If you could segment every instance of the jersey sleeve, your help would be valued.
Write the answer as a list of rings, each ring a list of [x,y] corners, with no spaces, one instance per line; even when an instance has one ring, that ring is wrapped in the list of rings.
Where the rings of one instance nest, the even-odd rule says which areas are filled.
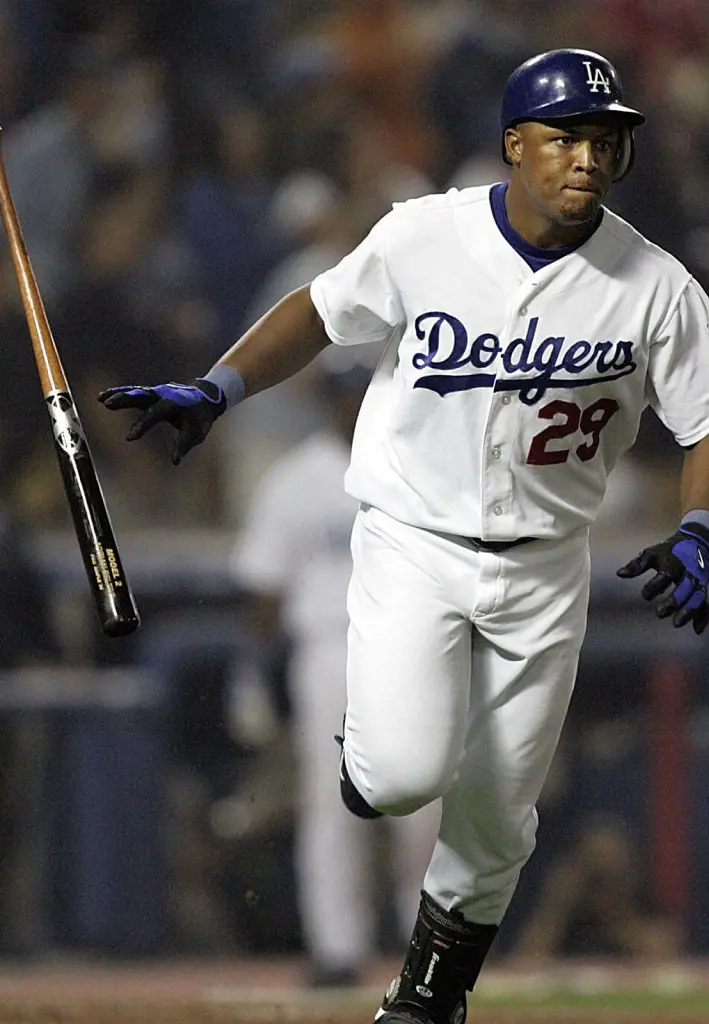
[[[257,488],[243,528],[237,538],[230,556],[230,572],[238,584],[246,589],[259,593],[283,592],[289,585],[297,568],[299,544],[298,538],[300,517],[294,503],[294,493],[287,476],[276,466],[263,479]]]
[[[690,279],[669,317],[651,346],[648,373],[648,400],[657,415],[683,447],[693,445],[709,434],[709,297],[695,279]]]
[[[386,253],[388,240],[396,227],[396,211],[391,211],[375,225],[364,240],[335,266],[317,276],[311,284],[310,295],[331,340],[340,345],[386,341],[403,318],[399,298],[390,276]]]

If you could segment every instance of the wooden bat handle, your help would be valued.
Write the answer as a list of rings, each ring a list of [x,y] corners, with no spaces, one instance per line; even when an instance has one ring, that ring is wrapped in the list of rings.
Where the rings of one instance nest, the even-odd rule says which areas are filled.
[[[33,270],[29,258],[13,201],[11,197],[2,151],[0,146],[0,209],[22,297],[40,379],[42,391],[44,398],[52,392],[69,390],[60,358],[53,341],[52,334]],[[2,129],[0,129],[0,144],[2,140]]]
[[[51,420],[56,453],[89,585],[95,600],[104,632],[111,636],[124,636],[138,628],[140,619],[128,580],[122,565],[108,511],[82,424],[71,393],[51,331],[27,251],[11,194],[3,158],[0,152],[0,211],[6,232],[24,308],[43,394]]]

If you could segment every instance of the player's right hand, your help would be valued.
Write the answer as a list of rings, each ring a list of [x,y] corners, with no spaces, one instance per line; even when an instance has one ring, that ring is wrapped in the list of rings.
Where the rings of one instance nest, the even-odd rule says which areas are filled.
[[[170,456],[173,464],[177,465],[189,450],[204,440],[214,422],[226,409],[226,398],[221,388],[213,382],[198,377],[186,384],[171,382],[154,386],[141,386],[129,385],[110,388],[101,392],[98,397],[107,409],[112,410],[131,408],[145,410],[128,431],[126,439],[130,442],[141,437],[158,422],[168,422],[178,431]]]
[[[673,625],[680,627],[692,622],[695,633],[701,634],[709,622],[709,604],[707,594],[709,583],[709,531],[699,522],[682,523],[674,535],[662,542],[644,549],[633,559],[616,571],[620,578],[632,578],[654,569],[655,575],[643,586],[642,597],[650,601],[672,588],[655,607],[657,616],[661,618],[673,616]]]

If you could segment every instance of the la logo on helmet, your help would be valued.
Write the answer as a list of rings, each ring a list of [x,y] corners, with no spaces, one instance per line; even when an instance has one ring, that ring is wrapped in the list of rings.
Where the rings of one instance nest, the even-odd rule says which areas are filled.
[[[590,61],[582,61],[587,70],[587,83],[592,93],[597,93],[602,88],[606,94],[610,94],[610,78],[604,76],[600,67],[593,68]]]

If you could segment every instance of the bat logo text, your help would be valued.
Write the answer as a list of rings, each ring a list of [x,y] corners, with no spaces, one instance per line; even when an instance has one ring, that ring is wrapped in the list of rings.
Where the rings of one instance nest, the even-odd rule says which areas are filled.
[[[52,422],[54,436],[59,447],[69,455],[76,456],[82,451],[86,443],[85,436],[71,397],[67,392],[54,392],[46,397],[47,406]]]

